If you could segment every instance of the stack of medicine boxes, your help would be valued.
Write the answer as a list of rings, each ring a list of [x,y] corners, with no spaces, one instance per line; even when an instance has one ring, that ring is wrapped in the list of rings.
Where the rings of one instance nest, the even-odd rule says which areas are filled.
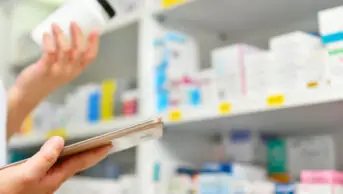
[[[327,71],[331,85],[335,86],[343,84],[343,25],[342,21],[343,15],[343,6],[339,6],[341,7],[337,7],[325,10],[319,12],[319,25],[320,31],[322,38],[323,44],[324,44],[328,54],[327,61]]]

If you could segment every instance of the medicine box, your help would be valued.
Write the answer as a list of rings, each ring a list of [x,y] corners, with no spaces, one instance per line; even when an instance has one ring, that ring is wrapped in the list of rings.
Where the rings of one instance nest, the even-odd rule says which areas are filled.
[[[275,189],[275,194],[296,194],[296,184],[276,184]]]
[[[341,161],[343,151],[342,153],[339,148],[343,146],[341,142],[342,134],[338,133],[331,135],[304,136],[288,138],[287,141],[287,152],[289,171],[292,177],[296,177],[304,170],[334,170],[338,168]]]
[[[215,70],[216,75],[218,78],[218,88],[222,94],[221,97],[225,99],[233,99],[238,98],[246,94],[246,83],[244,65],[244,57],[249,54],[255,53],[260,51],[260,49],[256,47],[244,44],[236,44],[220,48],[218,48],[212,51],[212,65]]]
[[[252,182],[245,180],[231,180],[229,183],[229,194],[251,194],[253,191]]]
[[[222,138],[225,149],[226,155],[228,160],[233,161],[247,163],[259,164],[264,165],[266,164],[266,142],[263,138],[262,135],[256,132],[252,132],[251,130],[246,130],[242,129],[240,130],[232,130],[229,132]]]
[[[252,188],[253,194],[275,194],[275,183],[268,181],[255,181],[253,182],[252,183]]]
[[[321,171],[305,171],[301,172],[301,186],[299,186],[299,193],[305,193],[307,192],[312,193],[316,193],[320,192],[325,193],[331,193],[338,194],[342,192],[343,186],[343,173],[338,171],[325,170]]]
[[[342,193],[341,191],[337,192],[335,188],[328,184],[309,184],[299,183],[301,184],[297,184],[296,190],[296,194],[338,194]]]
[[[340,7],[336,7],[320,11],[318,14],[319,25],[320,33],[322,36],[325,35],[332,34],[340,32],[343,32],[343,26],[340,20],[340,18],[343,18],[343,6],[338,6]]]
[[[297,68],[297,73],[298,83],[301,89],[310,88],[317,88],[325,85],[326,84],[327,76],[327,51],[324,49],[318,49],[312,51],[309,56],[304,56],[303,62],[298,63]]]
[[[178,86],[174,87],[174,82],[178,83],[190,80],[193,74],[198,71],[199,67],[198,57],[198,48],[196,43],[194,39],[190,36],[186,34],[162,28],[159,29],[157,37],[154,41],[155,51],[155,78],[157,104],[156,104],[158,112],[163,112],[167,110],[172,102],[171,95],[176,94],[180,91],[182,91],[183,86]]]
[[[230,174],[224,171],[206,171],[208,172],[203,172],[199,174],[198,179],[197,189],[198,194],[227,194],[229,191],[229,183],[233,178]]]
[[[205,106],[215,106],[217,103],[219,99],[219,94],[218,92],[216,79],[215,72],[213,68],[207,68],[209,69],[201,70],[202,71],[196,73],[196,77],[195,77],[197,85],[200,91],[201,99],[201,104]]]
[[[240,180],[248,180],[252,181],[261,180],[265,180],[266,178],[266,172],[264,168],[259,166],[249,164],[241,163],[205,163],[203,167],[203,172],[210,173],[224,172],[234,178]]]
[[[267,142],[267,164],[268,174],[276,174],[280,175],[280,174],[284,175],[288,172],[287,153],[287,143],[285,139],[273,138],[274,139],[269,139]]]
[[[251,55],[246,55],[244,59],[245,60],[244,64],[246,83],[246,91],[248,96],[257,96],[266,95],[270,86],[271,82],[271,74],[272,72],[270,71],[273,65],[272,63],[271,56],[270,52],[263,51],[265,52],[261,52],[250,54]]]
[[[304,52],[309,49],[317,49],[322,47],[322,44],[320,38],[318,37],[305,32],[299,31],[296,31],[276,36],[271,38],[269,44],[272,51],[286,52],[287,53],[291,52],[295,48],[298,50],[304,51]]]
[[[343,185],[343,172],[336,171],[332,170],[306,170],[301,172],[301,183],[308,184],[332,184]]]

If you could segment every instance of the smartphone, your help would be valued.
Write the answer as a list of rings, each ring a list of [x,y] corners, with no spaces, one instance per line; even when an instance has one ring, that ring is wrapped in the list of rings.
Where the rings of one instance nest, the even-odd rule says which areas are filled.
[[[114,146],[112,152],[118,152],[138,145],[147,141],[157,139],[163,136],[163,130],[164,126],[163,122],[161,118],[157,118],[155,119],[149,120],[126,128],[114,130],[114,131],[102,135],[96,136],[92,138],[72,144],[68,146],[64,147],[60,155],[60,159],[61,158],[73,155],[94,149],[103,146],[108,145],[112,143]],[[0,168],[0,170],[23,163],[27,160],[23,160],[18,162],[10,164]]]

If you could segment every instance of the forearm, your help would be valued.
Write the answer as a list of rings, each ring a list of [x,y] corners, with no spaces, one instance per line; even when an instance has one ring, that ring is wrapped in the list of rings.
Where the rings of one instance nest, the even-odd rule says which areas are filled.
[[[19,131],[22,125],[22,124],[27,117],[39,103],[42,99],[44,97],[40,98],[36,98],[32,99],[27,96],[27,99],[25,96],[26,94],[15,86],[8,91],[8,105],[7,126],[7,139],[8,139],[13,135]]]

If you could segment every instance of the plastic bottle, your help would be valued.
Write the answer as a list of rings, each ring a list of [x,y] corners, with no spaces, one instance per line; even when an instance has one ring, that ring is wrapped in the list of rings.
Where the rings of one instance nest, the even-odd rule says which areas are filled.
[[[64,31],[68,38],[70,38],[70,26],[71,22],[76,22],[80,27],[85,34],[89,33],[92,29],[98,29],[100,30],[104,28],[109,20],[113,18],[116,14],[116,11],[110,3],[106,0],[69,0],[49,16],[36,28],[32,31],[31,35],[33,39],[37,44],[41,46],[44,32],[51,33],[51,25],[56,24],[60,26],[63,31]]]

